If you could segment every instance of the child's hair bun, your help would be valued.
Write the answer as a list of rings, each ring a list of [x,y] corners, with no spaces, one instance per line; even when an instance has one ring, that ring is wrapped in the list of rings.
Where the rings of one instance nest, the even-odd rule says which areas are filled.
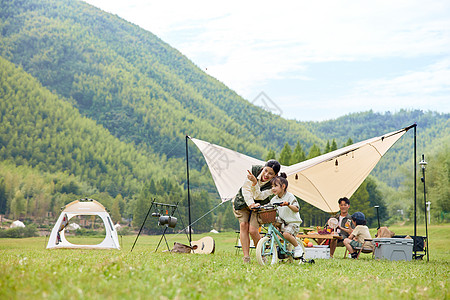
[[[280,177],[287,178],[287,177],[286,173],[282,172],[279,174]]]

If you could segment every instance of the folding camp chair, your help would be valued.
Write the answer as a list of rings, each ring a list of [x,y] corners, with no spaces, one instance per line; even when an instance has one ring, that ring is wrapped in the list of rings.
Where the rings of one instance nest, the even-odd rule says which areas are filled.
[[[234,232],[237,234],[235,244],[236,253],[237,255],[239,251],[242,247],[240,240],[240,232],[241,231],[237,230]],[[267,233],[267,228],[266,228],[263,226],[262,225],[259,229],[259,231],[261,235],[261,237],[265,234]],[[253,241],[251,237],[250,240],[250,251],[251,253],[252,249],[256,249],[256,246],[255,246]]]
[[[358,259],[361,253],[372,253],[372,258],[373,256],[374,247],[373,244],[373,240],[371,239],[364,239],[364,241],[361,247],[358,247],[354,248],[357,253],[357,259]],[[348,252],[347,248],[346,248],[344,256],[344,259],[347,258],[347,252]]]
[[[240,249],[242,248],[242,246],[240,240],[240,231],[235,231],[237,235],[235,245],[236,250],[236,254],[238,254]],[[256,248],[252,239],[250,237],[250,253],[251,251],[251,250]]]
[[[428,243],[427,238],[426,236],[411,236],[409,237],[413,239],[413,259],[417,260],[421,260],[426,254],[427,256],[427,247],[426,247]],[[396,235],[392,237],[395,238],[405,238],[408,236],[404,235]]]

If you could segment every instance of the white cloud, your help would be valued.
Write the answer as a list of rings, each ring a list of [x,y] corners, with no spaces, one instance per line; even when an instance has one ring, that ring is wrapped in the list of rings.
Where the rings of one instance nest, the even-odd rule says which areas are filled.
[[[356,87],[347,98],[348,100],[353,99],[353,102],[362,101],[372,103],[374,108],[379,111],[392,110],[396,107],[409,108],[418,108],[428,110],[434,110],[446,112],[450,112],[450,59],[445,59],[422,70],[412,71],[394,78],[384,78],[368,81],[359,82]]]
[[[395,78],[384,78],[368,81],[359,82],[358,85],[353,92],[354,96],[366,96],[379,97],[380,99],[392,97],[401,96],[412,98],[422,98],[435,94],[446,94],[448,100],[450,100],[448,96],[450,92],[450,59],[446,59],[428,67],[423,70],[413,71]],[[449,109],[450,101],[447,101],[446,107]]]
[[[445,0],[424,2],[420,0],[374,1],[284,1],[280,2],[231,0],[227,1],[186,1],[88,0],[87,2],[120,16],[154,33],[183,53],[201,68],[250,100],[275,81],[297,78],[310,79],[315,63],[377,61],[385,59],[424,58],[436,57],[442,60],[441,64],[419,69],[414,65],[398,70],[396,77],[374,78],[350,84],[353,88],[344,95],[322,95],[315,99],[307,99],[312,102],[341,100],[356,105],[359,111],[393,103],[415,105],[426,96],[429,104],[435,100],[434,108],[450,95],[446,82],[450,82],[448,62],[450,58],[450,2]],[[361,106],[361,102],[353,99],[367,99],[365,107]],[[303,102],[296,99],[294,107]],[[271,94],[277,99],[285,96]],[[333,85],[331,81],[323,85]],[[449,111],[448,104],[445,109]]]

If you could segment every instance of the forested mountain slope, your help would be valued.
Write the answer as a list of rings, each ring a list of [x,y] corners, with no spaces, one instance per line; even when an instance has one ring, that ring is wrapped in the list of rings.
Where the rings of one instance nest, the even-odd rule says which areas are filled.
[[[247,102],[221,83],[204,73],[180,53],[152,34],[115,16],[108,14],[79,1],[57,0],[3,1],[0,15],[2,22],[2,40],[1,55],[34,76],[45,86],[76,106],[82,114],[97,121],[121,140],[142,145],[157,153],[166,153],[169,157],[180,157],[184,155],[182,144],[186,134],[220,144],[257,157],[265,156],[266,148],[280,148],[284,142],[301,140],[308,148],[314,143],[324,143],[297,122],[285,120]]]
[[[105,129],[94,121],[80,115],[80,113],[67,102],[60,99],[45,88],[36,80],[19,68],[0,57],[0,156],[0,160],[7,160],[19,165],[25,165],[36,168],[45,173],[53,173],[64,172],[74,175],[102,191],[107,191],[115,196],[119,193],[126,195],[132,194],[139,191],[144,181],[165,169],[159,165],[155,166],[154,161],[162,160],[158,156],[137,150],[132,144],[127,144],[114,137]]]

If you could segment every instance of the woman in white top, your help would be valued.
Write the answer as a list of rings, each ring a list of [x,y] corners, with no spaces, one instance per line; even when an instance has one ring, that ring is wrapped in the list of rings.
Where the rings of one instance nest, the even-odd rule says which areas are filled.
[[[264,166],[252,166],[251,171],[248,170],[247,178],[233,201],[233,213],[239,221],[240,227],[240,239],[244,256],[243,260],[246,264],[250,262],[249,249],[250,251],[250,236],[251,236],[256,246],[260,238],[260,234],[258,230],[260,225],[256,213],[252,213],[251,209],[269,203],[271,194],[271,181],[278,173],[281,167],[278,161],[274,160],[268,160]]]

